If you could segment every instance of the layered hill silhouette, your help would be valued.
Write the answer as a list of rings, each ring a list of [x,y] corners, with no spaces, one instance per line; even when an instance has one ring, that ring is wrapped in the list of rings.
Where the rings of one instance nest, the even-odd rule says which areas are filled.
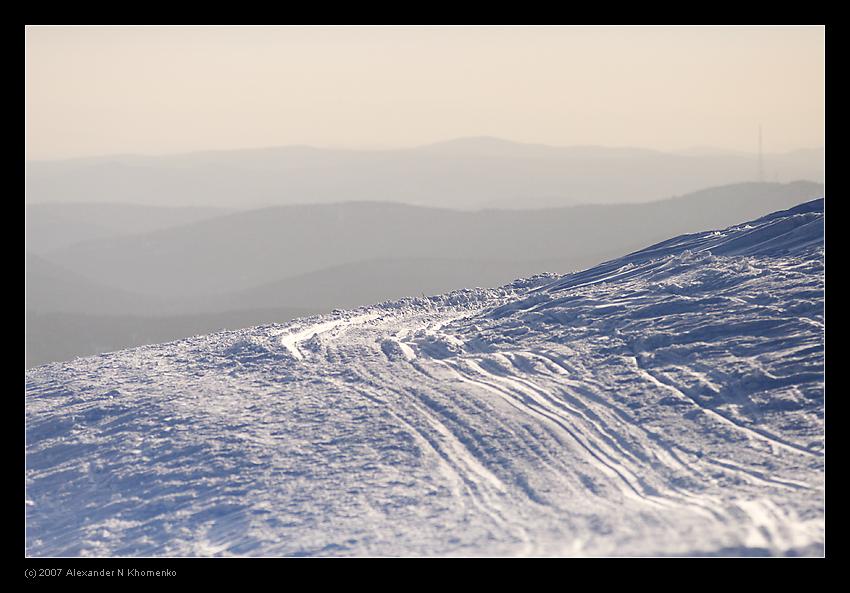
[[[756,216],[823,194],[821,185],[802,182],[787,184],[742,184],[711,189],[676,198],[646,204],[586,206],[535,211],[487,211],[467,212],[376,202],[281,207],[234,213],[152,232],[90,241],[48,252],[44,257],[80,275],[118,289],[162,299],[188,299],[191,310],[214,305],[218,294],[245,297],[251,288],[267,292],[270,285],[318,271],[380,260],[448,260],[467,263],[471,272],[478,264],[495,271],[499,261],[504,269],[504,281],[538,271],[569,272],[660,240],[672,232],[683,233],[707,227],[719,227],[744,218]],[[427,282],[420,285],[420,291],[434,291]]]
[[[643,202],[696,191],[702,188],[749,181],[757,175],[757,155],[703,150],[681,153],[667,153],[643,149],[588,146],[556,147],[483,137],[459,139],[410,149],[358,151],[295,146],[258,149],[200,152],[159,156],[117,155],[56,161],[31,161],[26,166],[27,201],[31,203],[54,202],[102,202],[168,206],[212,206],[249,209],[266,206],[349,201],[389,201],[423,206],[468,209],[492,207],[516,209],[569,206],[578,204]],[[786,182],[803,178],[823,183],[823,149],[764,155],[766,180]]]

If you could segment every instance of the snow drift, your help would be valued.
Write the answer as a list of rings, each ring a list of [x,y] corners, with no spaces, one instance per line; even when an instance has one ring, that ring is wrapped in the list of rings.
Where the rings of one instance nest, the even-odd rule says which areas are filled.
[[[279,324],[225,332],[35,368],[26,373],[26,550],[29,555],[566,555],[823,554],[824,429],[823,199],[730,228],[679,237],[567,277],[537,276],[495,289],[471,289],[434,297],[408,299]]]

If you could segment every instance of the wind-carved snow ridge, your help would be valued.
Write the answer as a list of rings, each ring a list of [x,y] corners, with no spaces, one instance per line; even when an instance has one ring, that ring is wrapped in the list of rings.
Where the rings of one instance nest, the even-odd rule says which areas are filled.
[[[221,333],[35,368],[27,373],[26,550],[32,556],[80,555],[821,555],[824,529],[824,300],[823,199],[731,228],[678,237],[592,269],[561,277],[543,275],[501,287],[396,301],[275,325]]]

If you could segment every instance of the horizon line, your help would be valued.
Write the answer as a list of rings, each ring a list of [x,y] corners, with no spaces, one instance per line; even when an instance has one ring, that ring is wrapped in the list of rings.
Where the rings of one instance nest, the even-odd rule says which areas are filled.
[[[371,153],[413,151],[472,141],[497,143],[519,147],[531,147],[555,150],[584,149],[621,150],[643,151],[666,155],[691,157],[720,156],[749,156],[758,157],[758,151],[749,152],[743,150],[696,144],[684,148],[674,149],[661,149],[631,145],[579,144],[554,144],[520,141],[497,136],[484,135],[452,137],[448,139],[412,145],[389,147],[352,147],[298,143],[226,148],[192,149],[162,152],[121,152],[59,157],[25,157],[25,163],[51,163],[118,158],[159,158],[233,152],[254,152],[291,149],[311,150],[330,152]],[[825,150],[825,146],[808,146],[781,151],[763,153],[767,155],[786,155],[797,152]]]

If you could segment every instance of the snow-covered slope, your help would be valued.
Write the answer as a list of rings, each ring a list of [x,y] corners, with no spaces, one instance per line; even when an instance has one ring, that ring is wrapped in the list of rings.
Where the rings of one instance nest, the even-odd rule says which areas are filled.
[[[29,555],[551,555],[822,554],[824,527],[824,433],[823,200],[819,200],[732,228],[680,237],[586,271],[562,277],[538,276],[496,289],[467,290],[436,297],[403,300],[291,322],[215,334],[40,367],[27,372],[26,549]]]

